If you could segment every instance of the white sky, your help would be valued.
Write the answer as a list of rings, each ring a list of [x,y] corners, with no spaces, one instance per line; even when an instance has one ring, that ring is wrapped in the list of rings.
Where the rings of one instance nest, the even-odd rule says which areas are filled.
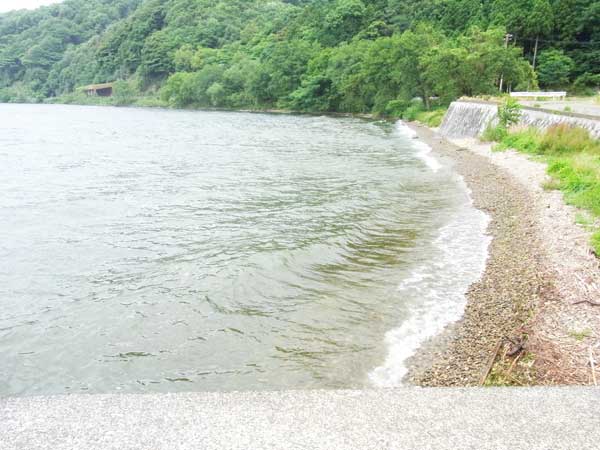
[[[18,9],[33,9],[43,5],[47,5],[59,2],[63,0],[0,0],[0,12],[5,12]]]

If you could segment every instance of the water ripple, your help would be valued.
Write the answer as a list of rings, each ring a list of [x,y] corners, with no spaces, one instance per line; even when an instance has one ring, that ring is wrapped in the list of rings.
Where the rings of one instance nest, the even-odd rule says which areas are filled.
[[[467,205],[464,186],[440,164],[435,173],[425,165],[431,157],[387,123],[338,118],[32,105],[1,105],[0,114],[0,356],[0,395],[45,394],[81,391],[96,392],[358,387],[369,383],[368,373],[387,359],[386,333],[407,321],[428,296],[429,280],[411,290],[397,290],[418,267],[431,267],[438,256],[435,238],[451,217]],[[446,289],[453,289],[452,277],[443,277]]]

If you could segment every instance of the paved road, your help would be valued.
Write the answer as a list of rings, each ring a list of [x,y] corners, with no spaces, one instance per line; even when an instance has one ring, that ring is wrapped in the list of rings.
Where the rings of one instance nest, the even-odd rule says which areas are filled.
[[[537,101],[521,100],[520,103],[529,106],[534,106],[557,111],[563,112],[567,106],[572,112],[593,116],[600,117],[600,104],[596,103],[593,99],[587,99],[585,100],[576,100],[554,101]]]
[[[129,449],[169,450],[184,449],[432,449],[578,449],[600,449],[600,389],[589,388],[441,389],[411,388],[392,390],[345,391],[297,391],[262,393],[76,396],[0,399],[0,449],[52,450]]]

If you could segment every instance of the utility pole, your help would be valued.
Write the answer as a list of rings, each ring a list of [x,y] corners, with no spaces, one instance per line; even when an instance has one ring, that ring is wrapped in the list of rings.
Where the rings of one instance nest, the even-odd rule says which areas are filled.
[[[508,47],[508,44],[510,40],[514,36],[511,34],[507,33],[506,32],[504,41],[505,43],[505,49],[509,48]],[[502,92],[503,86],[503,74],[501,74],[501,76],[499,86],[499,91]]]
[[[536,61],[538,49],[539,35],[538,33],[536,36],[534,51],[533,60],[533,69],[535,72],[536,65]]]

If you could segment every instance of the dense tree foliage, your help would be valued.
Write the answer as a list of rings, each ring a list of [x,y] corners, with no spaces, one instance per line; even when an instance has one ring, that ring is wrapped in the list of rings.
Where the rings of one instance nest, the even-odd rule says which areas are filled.
[[[498,93],[501,77],[505,89],[529,88],[539,83],[542,88],[573,87],[581,91],[598,86],[600,78],[600,0],[144,0],[66,0],[60,4],[31,11],[12,12],[0,16],[0,100],[35,101],[72,92],[76,87],[95,82],[124,81],[118,85],[119,104],[141,95],[157,95],[173,106],[207,106],[231,108],[266,108],[279,107],[310,111],[343,111],[397,114],[410,106],[413,99],[420,98],[427,107],[434,98],[446,102],[460,96]]]
[[[84,1],[69,1],[49,7],[44,7],[34,11],[18,11],[0,15],[0,88],[11,87],[4,90],[0,97],[13,96],[22,101],[38,99],[55,94],[57,87],[62,85],[65,89],[72,89],[79,81],[95,79],[96,73],[95,61],[96,52],[87,47],[87,43],[95,40],[112,24],[123,19],[138,7],[142,0],[86,0]]]
[[[570,74],[573,70],[574,65],[572,59],[564,54],[564,52],[559,50],[550,49],[542,51],[539,58],[538,75],[540,82],[547,86],[554,87],[564,86],[568,82]]]

